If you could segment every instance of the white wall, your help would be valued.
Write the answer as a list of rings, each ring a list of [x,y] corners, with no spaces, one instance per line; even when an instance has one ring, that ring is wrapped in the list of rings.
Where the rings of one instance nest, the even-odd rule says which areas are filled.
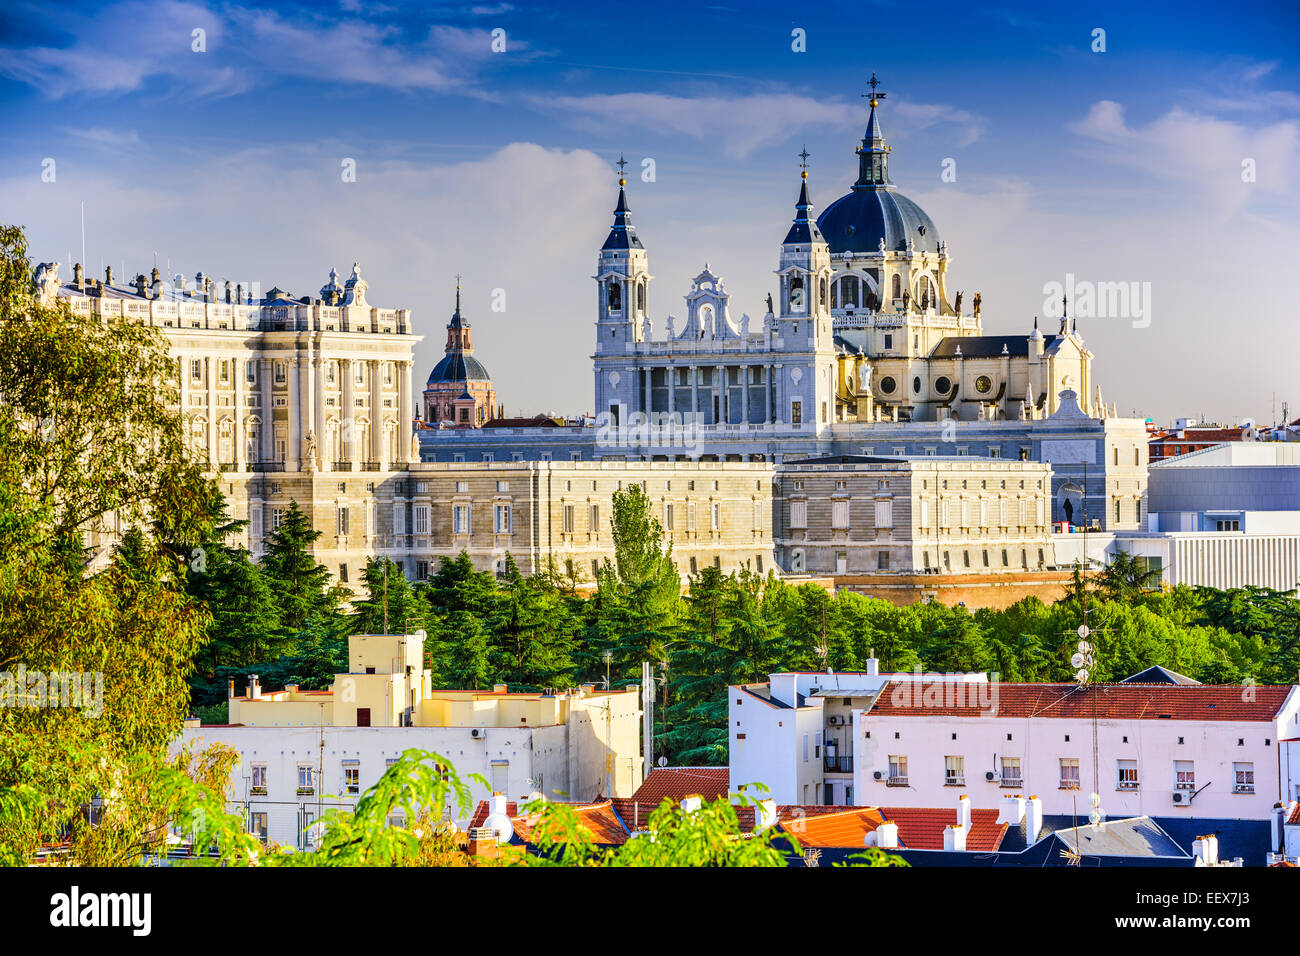
[[[1279,741],[1294,732],[1300,697],[1294,690],[1277,721],[1099,720],[1097,776],[1093,773],[1092,722],[1088,720],[870,716],[857,720],[854,802],[859,805],[942,807],[954,805],[960,793],[970,794],[973,807],[995,809],[1005,789],[984,779],[988,770],[1000,775],[1002,757],[1020,757],[1023,782],[1019,792],[1041,796],[1045,814],[1088,813],[1088,793],[1099,792],[1103,810],[1111,818],[1144,814],[1265,820],[1279,796]],[[1197,789],[1204,788],[1190,805],[1173,803],[1175,760],[1193,760]],[[871,778],[876,769],[887,775],[889,754],[908,756],[909,786],[893,788]],[[1141,789],[1117,790],[1117,759],[1137,759]],[[1255,794],[1233,793],[1234,762],[1254,763]],[[1079,759],[1081,791],[1060,790],[1060,757]],[[944,786],[944,756],[961,754],[965,759],[965,786]]]
[[[322,727],[211,727],[186,728],[177,745],[187,745],[196,750],[220,741],[240,753],[240,763],[232,770],[228,808],[245,816],[254,811],[267,811],[269,840],[297,846],[299,810],[306,809],[314,814],[332,804],[323,795],[341,797],[334,805],[353,807],[356,797],[344,797],[343,759],[359,760],[361,794],[374,785],[387,769],[386,761],[410,749],[430,750],[448,758],[463,779],[472,773],[482,774],[488,784],[471,783],[474,802],[488,798],[493,780],[493,761],[505,762],[496,773],[509,799],[516,800],[533,792],[540,773],[543,792],[552,799],[591,799],[602,789],[604,776],[603,749],[587,746],[585,754],[570,753],[564,726],[524,729],[483,727],[484,738],[472,738],[470,728],[386,728],[324,727],[324,756],[321,760]],[[316,792],[323,796],[297,797],[297,763],[308,762],[322,773]],[[265,797],[249,795],[253,763],[266,763],[268,793]]]

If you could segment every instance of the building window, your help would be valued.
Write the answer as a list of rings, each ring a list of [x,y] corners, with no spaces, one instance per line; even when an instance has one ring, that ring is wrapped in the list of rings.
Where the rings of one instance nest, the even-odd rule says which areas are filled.
[[[314,769],[312,764],[308,763],[299,763],[297,767],[298,774],[297,777],[298,781],[297,790],[297,795],[313,795],[315,791],[314,782]]]
[[[885,551],[878,552],[878,570],[885,571],[890,570],[890,557],[889,552]]]
[[[193,382],[201,382],[202,378],[202,360],[198,359],[191,360],[191,377]]]
[[[284,362],[276,361],[274,368],[274,379],[277,384],[282,384],[286,382],[286,370]]]
[[[253,764],[251,768],[251,794],[263,796],[267,795],[267,768],[265,764]]]
[[[250,816],[249,832],[258,838],[261,842],[265,843],[268,838],[268,814],[265,812],[252,812]]]
[[[807,502],[803,500],[791,501],[790,508],[790,524],[791,528],[800,529],[807,529]]]
[[[845,500],[832,501],[832,528],[839,530],[847,530],[849,527],[849,502]]]
[[[245,361],[245,374],[246,382],[252,384],[256,382],[256,364],[252,361]]]
[[[337,508],[337,534],[341,536],[349,533],[350,522],[349,521],[349,507],[342,506]]]
[[[348,583],[349,579],[348,574],[348,566],[345,564],[339,564],[339,581],[342,583]]]
[[[589,532],[593,534],[598,534],[600,522],[600,511],[598,503],[589,505]]]
[[[712,504],[711,513],[711,529],[716,532],[720,530],[721,524],[721,504],[716,502]]]
[[[355,764],[345,764],[343,769],[344,781],[344,789],[345,795],[356,795],[360,793],[359,778],[359,766]]]
[[[471,505],[457,505],[454,507],[453,522],[454,520],[453,529],[455,534],[467,534],[471,533]]]
[[[802,401],[791,401],[791,423],[797,425],[802,423]]]
[[[1138,766],[1135,760],[1118,760],[1117,765],[1117,790],[1135,790],[1139,788]]]
[[[575,510],[575,506],[571,505],[564,505],[562,515],[562,533],[570,534],[574,532],[574,526],[575,522],[574,518]]]
[[[964,756],[945,756],[945,786],[964,786]]]
[[[494,523],[495,533],[500,534],[509,534],[511,523],[511,506],[508,504],[496,504],[494,508]]]
[[[1195,790],[1195,784],[1194,761],[1174,761],[1175,779],[1175,789],[1182,790]]]
[[[1255,790],[1253,763],[1249,762],[1236,762],[1233,764],[1234,776],[1233,793],[1240,793],[1253,794]]]
[[[908,782],[907,763],[907,756],[891,755],[889,759],[889,772],[887,782],[888,786],[906,786]]]
[[[1022,785],[1021,762],[1019,758],[1004,758],[1002,759],[1001,786],[1018,788]]]
[[[1079,763],[1078,758],[1060,758],[1060,789],[1073,790],[1080,790]]]
[[[415,505],[412,510],[413,516],[413,532],[417,535],[426,535],[430,533],[430,505]]]
[[[672,503],[664,503],[664,530],[671,533],[674,529],[674,507]]]
[[[893,525],[892,501],[877,501],[875,507],[875,521],[877,529],[892,529]]]

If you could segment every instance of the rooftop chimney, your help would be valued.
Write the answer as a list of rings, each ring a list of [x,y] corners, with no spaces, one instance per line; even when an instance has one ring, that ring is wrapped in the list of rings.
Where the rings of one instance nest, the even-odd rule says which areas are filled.
[[[1031,844],[1037,840],[1043,824],[1043,811],[1042,802],[1037,795],[1031,795],[1025,805],[1025,816],[1026,842]]]
[[[249,693],[248,695],[250,699],[256,700],[261,698],[261,689],[259,679],[259,675],[255,674],[251,674],[249,680]]]
[[[683,798],[680,805],[683,813],[691,813],[700,809],[703,803],[702,798],[698,795],[691,795]]]
[[[1000,824],[1004,823],[1014,826],[1019,826],[1024,819],[1025,813],[1025,802],[1022,794],[1009,794],[1002,797],[999,817],[997,822]]]
[[[951,851],[962,852],[966,850],[967,828],[958,824],[945,827],[944,836],[944,851]]]
[[[1193,854],[1196,859],[1195,866],[1216,866],[1218,862],[1218,848],[1217,837],[1213,835],[1198,836],[1193,845]]]
[[[113,286],[114,274],[111,265],[106,267],[105,272],[105,279],[104,281],[106,286]]]
[[[875,845],[881,848],[898,848],[898,827],[896,823],[892,822],[885,822],[880,825],[873,831],[875,838]],[[873,834],[868,834],[869,838]]]
[[[763,830],[768,829],[776,825],[778,819],[776,802],[772,799],[764,799],[756,805],[756,830]]]
[[[493,685],[493,694],[506,694],[508,690],[508,684],[499,683]]]
[[[879,675],[879,660],[874,657],[874,649],[871,650],[871,656],[865,661],[866,675],[874,677]]]
[[[81,263],[77,263],[74,267],[74,281],[76,288],[80,291],[84,291],[85,287],[85,280],[83,267]]]
[[[507,812],[507,799],[504,793],[498,791],[494,791],[491,800],[491,812],[495,814],[500,814],[505,815]]]
[[[233,699],[235,695],[235,680],[233,677],[228,679],[228,700]]]
[[[959,798],[957,812],[957,822],[969,831],[971,824],[971,803],[968,794],[962,794]]]

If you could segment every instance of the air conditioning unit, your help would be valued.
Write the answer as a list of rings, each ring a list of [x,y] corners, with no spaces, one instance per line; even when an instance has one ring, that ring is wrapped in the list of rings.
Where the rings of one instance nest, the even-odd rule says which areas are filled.
[[[1182,804],[1188,802],[1188,798],[1189,794],[1183,790],[1176,790],[1172,792],[1172,799],[1175,804]]]
[[[877,782],[883,779],[884,775],[882,771],[878,770],[873,772],[873,777]]]
[[[833,715],[828,718],[829,725],[834,726],[839,726],[845,723],[844,717],[840,715]]]
[[[994,782],[997,776],[995,771],[989,771],[985,773],[986,781],[990,782]]]
[[[477,739],[484,738],[486,735],[486,728],[474,727],[476,728],[471,728],[471,737]]]
[[[820,692],[821,688],[818,686],[811,686],[807,696],[815,696]]]

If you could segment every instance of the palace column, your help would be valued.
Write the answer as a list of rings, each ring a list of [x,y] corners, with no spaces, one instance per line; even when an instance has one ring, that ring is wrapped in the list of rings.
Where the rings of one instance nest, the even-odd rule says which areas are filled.
[[[217,421],[217,406],[215,390],[215,362],[211,357],[205,356],[203,360],[205,380],[207,409],[207,448],[209,460],[219,472],[221,463],[219,459],[219,427]]]
[[[246,402],[244,398],[244,361],[238,358],[231,358],[234,413],[233,417],[234,467],[237,472],[246,471],[246,448],[244,438],[244,420],[246,413]]]
[[[373,360],[368,363],[371,379],[371,386],[370,417],[371,421],[370,436],[370,442],[371,450],[368,454],[369,461],[377,463],[381,462],[383,456],[382,452],[383,444],[383,405],[381,392],[382,372],[382,362]]]
[[[258,359],[259,371],[260,407],[259,411],[262,422],[260,433],[260,460],[265,463],[274,461],[273,449],[274,421],[272,391],[274,360],[269,358]]]
[[[412,381],[413,361],[408,360],[398,363],[399,403],[399,426],[397,432],[398,448],[394,449],[391,457],[392,463],[412,461],[410,449],[412,429]]]
[[[322,354],[318,349],[313,358],[314,402],[314,420],[313,427],[316,439],[315,464],[319,470],[325,470],[327,454],[325,444],[326,439],[324,395],[325,389],[324,376],[325,360]]]
[[[289,408],[288,423],[289,427],[285,471],[300,471],[302,464],[302,448],[301,411],[303,403],[301,390],[300,362],[296,354],[286,358],[287,374],[287,397],[289,401],[295,403],[297,407]]]
[[[341,359],[340,364],[343,385],[342,408],[340,414],[340,428],[343,441],[342,459],[354,464],[357,458],[359,441],[356,433],[354,391],[354,359]]]
[[[742,405],[741,418],[743,423],[749,425],[749,391],[750,365],[740,365],[740,378],[742,389]]]

